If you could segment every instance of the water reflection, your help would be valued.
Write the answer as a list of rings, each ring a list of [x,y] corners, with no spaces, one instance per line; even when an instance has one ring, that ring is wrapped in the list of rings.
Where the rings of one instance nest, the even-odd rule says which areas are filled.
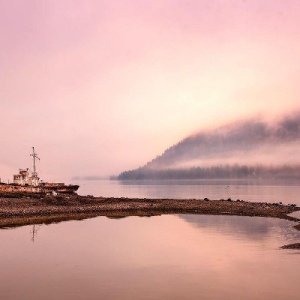
[[[300,262],[298,255],[290,255],[293,251],[278,250],[279,246],[287,243],[287,232],[292,229],[292,224],[282,220],[221,216],[166,215],[148,218],[132,217],[116,220],[100,217],[82,221],[73,221],[41,226],[37,240],[36,236],[33,244],[27,233],[33,228],[29,226],[0,231],[0,287],[2,299],[142,299],[293,299],[298,299],[298,287]]]
[[[197,215],[179,215],[180,218],[195,227],[200,229],[217,231],[225,235],[231,236],[233,232],[235,237],[242,239],[263,240],[268,239],[272,236],[282,236],[286,240],[291,242],[300,240],[300,233],[292,227],[298,224],[297,222],[293,222],[272,218],[268,218],[236,216],[226,216],[222,215],[217,217],[213,216]]]
[[[41,225],[33,225],[30,231],[31,239],[32,242],[34,242],[37,237],[37,234],[39,230]]]

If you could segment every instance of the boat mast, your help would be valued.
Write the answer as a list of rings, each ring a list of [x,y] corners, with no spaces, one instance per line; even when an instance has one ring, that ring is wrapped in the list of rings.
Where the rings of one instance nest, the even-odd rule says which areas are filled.
[[[33,153],[29,155],[33,157],[33,177],[37,177],[36,166],[36,159],[40,160],[40,159],[35,152],[34,146],[33,148],[32,146]]]

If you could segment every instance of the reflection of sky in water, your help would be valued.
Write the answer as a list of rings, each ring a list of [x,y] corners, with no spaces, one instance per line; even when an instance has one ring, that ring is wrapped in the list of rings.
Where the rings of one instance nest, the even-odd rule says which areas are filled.
[[[220,216],[202,215],[179,215],[179,217],[193,226],[202,230],[206,230],[210,231],[212,230],[220,232],[225,235],[233,235],[238,238],[245,239],[260,240],[269,239],[270,236],[284,239],[291,242],[300,240],[300,232],[292,228],[298,223],[272,218],[249,217],[239,216]]]
[[[290,216],[294,217],[300,220],[300,211],[298,211],[291,213]]]
[[[298,255],[290,255],[299,252],[290,250],[278,250],[279,246],[300,238],[298,232],[292,228],[293,223],[270,218],[192,215],[166,215],[148,218],[132,217],[116,220],[101,217],[82,221],[71,221],[47,226],[41,225],[32,243],[32,226],[28,226],[0,231],[0,283],[1,297],[7,300],[16,299],[103,299],[298,299],[299,271],[300,263]]]
[[[155,180],[125,181],[110,181],[108,180],[82,181],[76,183],[80,184],[79,194],[92,194],[96,196],[115,197],[155,198],[175,198],[182,199],[191,198],[202,199],[206,197],[210,199],[228,199],[229,197],[235,200],[239,199],[258,202],[282,202],[286,204],[295,203],[300,206],[300,187],[299,182],[295,181],[281,180],[223,180],[165,180],[159,181]]]

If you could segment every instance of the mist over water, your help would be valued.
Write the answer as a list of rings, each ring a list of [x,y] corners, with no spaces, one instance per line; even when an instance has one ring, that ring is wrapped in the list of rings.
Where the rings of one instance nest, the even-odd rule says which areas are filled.
[[[235,163],[251,165],[255,164],[274,165],[300,163],[300,159],[297,154],[300,148],[300,112],[297,112],[276,122],[271,123],[256,119],[238,122],[217,128],[213,130],[205,131],[189,136],[166,150],[163,154],[145,165],[149,168],[160,169],[168,167],[180,167],[203,166],[222,164],[231,164]]]
[[[110,197],[194,199],[217,199],[300,204],[300,86],[299,82],[300,24],[300,0],[241,0],[237,1],[205,0],[150,0],[27,1],[0,1],[1,70],[0,75],[0,135],[1,139],[0,176],[2,181],[9,182],[20,168],[32,168],[31,147],[35,146],[41,160],[37,170],[42,181],[80,184],[78,194]],[[192,300],[299,300],[300,257],[296,250],[280,251],[279,246],[300,241],[300,231],[293,230],[294,223],[281,219],[234,216],[183,215],[164,215],[155,217],[99,218],[51,224],[17,227],[0,230],[0,300],[95,300],[147,300],[151,299]],[[112,180],[98,180],[131,169]]]
[[[158,156],[143,166],[137,169],[121,173],[117,178],[122,179],[184,179],[207,178],[235,178],[248,177],[263,178],[300,178],[300,156],[297,155],[300,149],[300,112],[298,111],[276,121],[270,122],[259,119],[254,119],[232,123],[217,128],[199,132],[189,136],[166,150],[162,155]]]

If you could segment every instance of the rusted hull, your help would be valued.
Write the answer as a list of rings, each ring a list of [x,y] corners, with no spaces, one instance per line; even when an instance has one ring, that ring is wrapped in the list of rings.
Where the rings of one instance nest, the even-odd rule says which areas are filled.
[[[0,186],[0,192],[5,193],[31,193],[29,194],[36,193],[42,193],[43,191],[44,190],[40,187],[36,186],[21,186],[13,184],[9,184],[1,183]]]
[[[45,194],[54,192],[58,193],[71,194],[75,193],[78,189],[80,185],[73,185],[55,184],[51,184],[39,186],[28,186],[30,185],[23,186],[12,184],[10,184],[0,183],[0,193],[17,194],[23,193],[26,194]]]
[[[54,191],[58,193],[68,193],[66,194],[74,193],[78,190],[79,186],[80,185],[65,185],[57,184],[59,185],[52,184],[54,185],[49,185],[45,186],[45,189],[50,189],[48,190]]]

